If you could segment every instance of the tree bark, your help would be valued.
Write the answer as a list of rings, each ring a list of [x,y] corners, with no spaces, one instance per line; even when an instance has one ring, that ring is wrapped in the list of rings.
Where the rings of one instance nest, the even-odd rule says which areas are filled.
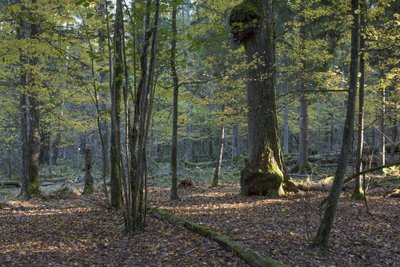
[[[94,189],[94,179],[92,173],[93,162],[92,161],[92,153],[91,149],[87,148],[86,148],[84,152],[85,160],[85,171],[84,184],[85,182],[83,194],[89,194],[93,193]]]
[[[28,109],[29,109],[30,122],[29,129],[28,161],[29,175],[29,183],[28,188],[31,195],[40,195],[39,184],[39,165],[40,143],[40,134],[39,129],[40,125],[39,102],[39,94],[35,88],[37,85],[35,79],[36,78],[34,74],[30,72],[29,76],[28,83],[30,90],[28,97],[29,105]],[[30,24],[30,39],[36,39],[39,32],[39,26],[38,22]],[[33,67],[38,65],[39,61],[38,55],[29,55],[29,64]],[[36,0],[32,0],[32,3],[36,4]],[[36,18],[32,20],[36,22]]]
[[[232,159],[235,160],[240,154],[240,128],[239,124],[237,124],[232,127]]]
[[[305,93],[306,80],[305,79],[307,66],[306,65],[306,60],[302,58],[301,63],[302,68],[299,74],[298,81],[298,86],[299,110],[300,117],[299,124],[299,151],[298,160],[297,164],[298,172],[302,174],[307,173],[311,170],[311,166],[308,160],[308,127],[309,123],[308,112],[308,105]],[[305,28],[305,18],[302,10],[298,20],[300,24],[300,35],[301,49],[304,50],[305,48],[306,29]]]
[[[114,30],[114,72],[113,85],[111,89],[111,149],[110,153],[111,167],[111,206],[118,209],[122,207],[122,188],[121,184],[122,180],[122,161],[121,138],[120,127],[121,129],[121,94],[124,76],[123,63],[122,31],[123,17],[122,1],[118,0],[116,3],[116,10]]]
[[[361,172],[363,168],[363,161],[362,157],[364,148],[364,98],[365,76],[365,50],[365,40],[364,36],[366,27],[365,15],[366,9],[365,2],[360,4],[361,9],[360,18],[360,29],[362,32],[360,35],[360,67],[359,71],[360,75],[359,82],[358,110],[357,140],[356,161],[356,168],[355,172]],[[355,180],[355,186],[354,191],[352,197],[356,200],[364,200],[364,192],[363,187],[361,181],[361,176],[358,176]]]
[[[249,65],[247,76],[247,100],[249,109],[248,116],[248,160],[245,167],[241,173],[241,193],[245,195],[267,195],[271,197],[279,196],[283,193],[284,169],[283,157],[281,152],[278,135],[278,126],[276,114],[274,72],[274,30],[272,6],[272,0],[245,0],[244,2],[233,9],[230,18],[231,30],[234,36],[235,40],[244,45],[246,55]],[[255,60],[260,61],[260,64],[254,64]]]
[[[316,235],[314,239],[314,245],[318,246],[325,249],[328,245],[329,238],[336,214],[339,199],[345,177],[351,149],[353,136],[355,108],[357,91],[357,84],[359,68],[359,48],[360,44],[359,21],[359,0],[351,0],[351,10],[353,18],[351,46],[350,80],[349,81],[349,91],[347,105],[347,111],[345,124],[343,134],[341,152],[337,168],[331,190],[328,197],[325,211]]]
[[[308,107],[307,100],[305,94],[305,85],[303,79],[299,85],[299,89],[298,93],[299,97],[300,109],[299,107],[300,113],[299,148],[299,152],[297,164],[298,172],[302,174],[307,173],[311,170],[311,166],[308,160]]]
[[[176,56],[177,34],[177,6],[173,4],[172,17],[172,31],[171,48],[170,55],[171,75],[173,82],[173,114],[172,137],[171,162],[172,181],[171,188],[171,200],[179,200],[178,191],[178,185],[177,164],[178,142],[178,108],[179,86],[179,81],[177,72],[176,67]]]
[[[385,104],[386,90],[385,85],[381,84],[380,93],[381,101],[379,111],[379,120],[378,118],[379,124],[378,144],[379,148],[379,158],[380,160],[379,165],[385,165],[386,161],[385,136],[385,116],[386,108]],[[384,73],[382,70],[381,73],[381,78],[383,84],[384,75]]]
[[[215,187],[219,185],[220,173],[222,165],[224,148],[225,136],[225,127],[223,126],[221,126],[220,131],[219,142],[220,140],[219,146],[218,155],[212,183],[212,187]]]

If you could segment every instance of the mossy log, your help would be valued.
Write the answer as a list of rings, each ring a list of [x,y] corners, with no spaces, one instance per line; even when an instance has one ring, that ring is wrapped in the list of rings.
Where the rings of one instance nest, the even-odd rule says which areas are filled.
[[[236,253],[242,258],[244,259],[246,263],[253,267],[282,267],[286,265],[269,257],[265,257],[258,252],[250,249],[231,239],[227,236],[218,233],[206,226],[194,223],[187,220],[172,213],[168,212],[155,208],[151,210],[156,217],[163,219],[170,223],[175,224],[181,224],[186,228],[203,236],[217,242],[223,246],[233,250]]]

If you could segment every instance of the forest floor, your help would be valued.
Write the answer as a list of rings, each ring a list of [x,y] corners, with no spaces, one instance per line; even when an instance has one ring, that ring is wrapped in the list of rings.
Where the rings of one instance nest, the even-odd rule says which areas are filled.
[[[238,185],[224,185],[216,188],[196,187],[180,190],[182,202],[172,202],[168,200],[169,190],[165,189],[155,189],[149,194],[153,205],[181,216],[195,222],[206,225],[259,252],[291,266],[400,266],[400,207],[399,199],[389,198],[384,198],[379,190],[367,197],[371,215],[367,213],[364,202],[354,202],[348,193],[344,193],[341,198],[333,231],[330,239],[331,245],[329,253],[322,253],[317,249],[312,249],[310,245],[318,227],[323,210],[318,206],[327,194],[322,192],[303,193],[276,199],[270,199],[263,197],[244,197],[238,194],[240,190]]]
[[[174,202],[169,201],[169,188],[151,187],[149,193],[150,205],[177,214],[194,222],[206,225],[248,247],[291,266],[400,266],[400,210],[399,199],[385,198],[381,192],[373,189],[368,197],[371,214],[367,214],[364,202],[353,202],[348,193],[344,193],[341,199],[333,232],[331,236],[331,247],[329,253],[322,253],[316,249],[310,248],[312,237],[315,233],[323,210],[318,207],[326,193],[320,192],[301,193],[277,199],[270,199],[263,197],[244,197],[239,194],[239,185],[230,183],[214,188],[203,185],[198,185],[178,190],[182,201]],[[216,243],[191,232],[179,225],[172,225],[149,215],[145,233],[131,236],[124,233],[123,217],[122,213],[103,208],[101,196],[80,196],[64,193],[48,199],[37,199],[29,202],[21,201],[9,201],[0,207],[0,266],[7,266],[247,266],[238,256]]]
[[[246,266],[243,260],[231,252],[224,249],[216,243],[189,231],[180,226],[175,226],[148,215],[146,233],[130,236],[124,233],[123,216],[120,212],[111,211],[101,207],[98,202],[98,197],[70,196],[59,199],[25,201],[8,201],[0,210],[0,266]]]

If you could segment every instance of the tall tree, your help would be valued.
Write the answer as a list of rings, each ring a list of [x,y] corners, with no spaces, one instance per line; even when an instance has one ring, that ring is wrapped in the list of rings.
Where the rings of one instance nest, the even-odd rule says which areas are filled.
[[[365,40],[366,20],[365,16],[366,12],[366,5],[365,0],[361,0],[360,7],[360,60],[359,71],[360,75],[359,80],[358,110],[357,119],[358,119],[357,130],[357,138],[356,161],[356,172],[361,172],[363,167],[363,157],[362,159],[364,148],[364,106],[365,98],[364,100],[365,90]],[[364,192],[361,181],[361,176],[358,176],[355,180],[355,186],[354,191],[352,197],[356,200],[362,200],[364,197],[365,192]]]
[[[176,67],[176,57],[177,35],[177,4],[173,2],[172,9],[172,31],[171,48],[170,55],[171,75],[173,83],[173,110],[172,137],[171,160],[172,181],[171,190],[171,199],[175,200],[179,199],[178,194],[178,179],[177,170],[178,136],[178,107],[179,85],[179,81],[177,72]]]
[[[346,119],[343,134],[341,152],[339,159],[337,168],[331,190],[327,199],[325,211],[316,235],[314,239],[314,245],[324,248],[328,246],[329,238],[334,221],[341,191],[346,173],[352,144],[354,127],[355,113],[357,90],[359,67],[359,51],[360,41],[359,0],[351,0],[351,10],[353,21],[351,36],[351,52],[350,75]]]
[[[121,129],[121,94],[124,78],[123,47],[123,9],[122,0],[117,0],[116,5],[116,9],[114,29],[114,71],[113,84],[111,90],[111,148],[110,152],[111,166],[111,205],[115,208],[122,208],[122,188],[121,184],[122,178],[122,161],[121,138],[120,127]]]
[[[30,195],[39,195],[39,164],[40,144],[39,119],[40,121],[39,106],[39,92],[38,94],[39,84],[36,80],[36,69],[39,62],[39,56],[36,51],[28,56],[28,62],[31,67],[28,76],[28,102],[29,118],[30,125],[29,123],[28,152],[28,189]],[[30,31],[29,38],[34,41],[39,35],[40,24],[39,17],[36,10],[34,10],[35,6],[37,8],[35,0],[32,0],[32,9],[29,10],[29,17]],[[35,45],[33,41],[31,45]]]
[[[245,195],[267,195],[272,197],[281,195],[283,193],[284,169],[283,157],[280,147],[278,135],[278,126],[276,114],[274,73],[275,62],[274,28],[272,6],[272,0],[244,0],[241,4],[237,5],[232,11],[230,17],[230,22],[231,30],[235,40],[239,43],[244,45],[248,63],[247,82],[248,118],[248,160],[245,167],[241,173],[241,193]]]

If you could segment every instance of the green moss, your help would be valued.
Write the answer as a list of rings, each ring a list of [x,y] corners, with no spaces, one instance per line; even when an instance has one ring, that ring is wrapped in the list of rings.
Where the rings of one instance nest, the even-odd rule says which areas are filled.
[[[265,195],[269,197],[277,197],[283,194],[283,187],[284,175],[282,171],[279,167],[277,163],[270,163],[262,170],[259,168],[249,169],[251,168],[246,168],[242,171],[241,176],[241,182],[242,194],[247,195]]]
[[[352,195],[352,199],[356,200],[357,201],[365,200],[364,199],[364,192],[362,188],[361,187],[357,187],[359,188],[356,188]]]
[[[230,19],[231,23],[239,22],[243,22],[243,23],[251,21],[258,18],[262,16],[262,6],[260,2],[261,1],[253,0],[244,0],[243,2],[235,7],[234,8],[231,13]]]
[[[231,31],[236,41],[241,42],[245,41],[249,36],[251,36],[258,27],[260,18],[263,16],[262,11],[262,6],[260,1],[256,0],[244,0],[242,3],[234,7],[230,15],[230,21]]]
[[[94,192],[94,184],[95,183],[91,182],[86,184],[85,185],[84,189],[83,194],[90,194]]]
[[[308,163],[301,164],[297,164],[289,171],[292,173],[306,174],[311,173],[313,169],[311,163],[307,162]]]

